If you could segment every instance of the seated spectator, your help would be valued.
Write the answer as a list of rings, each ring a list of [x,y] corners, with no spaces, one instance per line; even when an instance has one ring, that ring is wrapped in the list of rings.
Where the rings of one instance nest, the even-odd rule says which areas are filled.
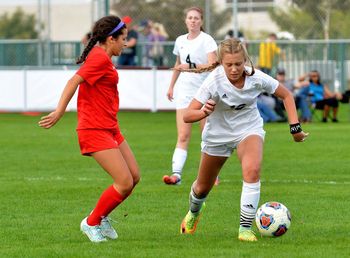
[[[274,103],[274,101],[272,98],[262,94],[262,95],[259,96],[257,100],[257,107],[261,117],[263,118],[264,123],[271,122],[278,122],[282,120],[274,111],[273,107],[274,105],[269,98],[271,98]],[[272,107],[271,105],[272,103]]]
[[[333,112],[332,122],[338,122],[337,115],[339,105],[338,100],[342,98],[341,94],[334,93],[329,89],[327,85],[321,83],[321,78],[319,72],[313,69],[308,75],[304,75],[299,78],[299,82],[296,86],[301,88],[299,95],[305,97],[310,97],[313,106],[317,109],[323,110],[323,115],[322,122],[327,122],[327,121],[331,107]],[[307,81],[307,77],[310,79]]]
[[[284,86],[292,92],[295,98],[296,105],[299,110],[300,110],[301,116],[300,120],[303,122],[310,122],[312,117],[311,112],[309,107],[309,103],[307,97],[304,96],[299,94],[299,90],[296,89],[296,84],[294,79],[286,79],[286,73],[284,69],[280,68],[277,71],[276,75],[276,79],[280,82],[280,84]],[[283,102],[276,98],[276,106],[275,110],[278,115],[286,119],[284,112],[284,107]]]
[[[350,103],[350,90],[346,90],[342,95],[342,98],[340,100],[341,103]]]

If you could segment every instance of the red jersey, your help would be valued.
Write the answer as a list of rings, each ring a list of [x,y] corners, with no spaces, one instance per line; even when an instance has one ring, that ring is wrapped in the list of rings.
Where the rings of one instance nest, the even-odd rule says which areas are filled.
[[[117,86],[118,80],[118,74],[115,67],[112,62],[111,59],[101,47],[95,46],[88,55],[84,63],[76,73],[84,79],[84,82],[80,84],[79,88],[77,105],[78,123],[77,129],[115,129],[118,127],[117,120],[117,113],[119,109],[119,98]]]

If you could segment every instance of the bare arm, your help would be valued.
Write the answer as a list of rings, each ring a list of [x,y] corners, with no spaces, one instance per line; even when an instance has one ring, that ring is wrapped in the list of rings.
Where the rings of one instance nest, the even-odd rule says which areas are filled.
[[[208,62],[205,64],[196,64],[196,69],[206,68],[211,66],[213,64],[217,62],[217,58],[216,51],[214,51],[207,54],[207,56]],[[181,71],[185,69],[189,69],[190,68],[188,63],[180,64],[180,61],[178,64],[174,66],[174,70],[176,70]]]
[[[134,47],[137,43],[137,39],[135,38],[130,38],[129,42],[128,40],[126,46],[127,48]]]
[[[56,109],[56,110],[52,112],[46,116],[43,116],[39,122],[39,126],[48,129],[55,125],[64,114],[68,104],[71,99],[76,91],[78,85],[84,81],[82,77],[76,74],[67,82],[67,83],[62,93]]]
[[[288,89],[281,85],[279,85],[276,90],[274,94],[277,97],[282,99],[288,116],[288,120],[290,125],[292,125],[299,124],[298,116],[295,104],[293,95],[292,94]],[[300,132],[292,135],[294,139],[294,141],[298,142],[303,141],[305,140],[308,134],[302,131]]]
[[[309,86],[310,82],[309,84],[309,81],[300,81],[296,82],[294,86],[296,87],[294,88],[300,88]]]
[[[198,63],[197,68],[206,68],[210,66],[214,63],[217,62],[217,58],[216,51],[214,51],[207,54],[208,63],[206,64],[199,64]]]
[[[183,119],[185,123],[191,123],[199,121],[205,118],[211,114],[214,110],[216,104],[214,100],[210,99],[203,105],[202,103],[195,99],[193,99],[190,104],[185,113],[184,114]]]

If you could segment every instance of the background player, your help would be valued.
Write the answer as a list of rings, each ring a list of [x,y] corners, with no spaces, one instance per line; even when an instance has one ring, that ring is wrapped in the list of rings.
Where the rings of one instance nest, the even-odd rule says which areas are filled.
[[[185,21],[189,33],[179,36],[176,40],[173,52],[177,57],[170,85],[167,94],[168,99],[172,101],[174,97],[174,88],[176,83],[177,96],[176,97],[176,113],[177,135],[177,140],[176,147],[173,154],[172,161],[172,174],[163,176],[163,181],[167,184],[180,184],[182,172],[187,156],[187,150],[191,135],[191,131],[192,125],[184,123],[183,119],[183,115],[194,95],[208,74],[206,73],[201,74],[183,73],[180,72],[181,69],[196,68],[204,68],[216,62],[216,53],[217,45],[214,39],[209,35],[202,31],[203,19],[203,11],[197,7],[192,7],[186,10]],[[201,131],[204,128],[205,119],[200,122]]]

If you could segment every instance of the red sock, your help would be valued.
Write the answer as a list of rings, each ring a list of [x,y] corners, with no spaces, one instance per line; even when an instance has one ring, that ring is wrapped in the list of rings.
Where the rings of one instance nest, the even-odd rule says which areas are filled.
[[[87,224],[91,226],[94,226],[100,224],[102,218],[105,217],[125,199],[125,197],[121,196],[119,192],[112,186],[108,187],[102,194],[96,205],[96,206],[92,212],[89,216],[87,220]]]

